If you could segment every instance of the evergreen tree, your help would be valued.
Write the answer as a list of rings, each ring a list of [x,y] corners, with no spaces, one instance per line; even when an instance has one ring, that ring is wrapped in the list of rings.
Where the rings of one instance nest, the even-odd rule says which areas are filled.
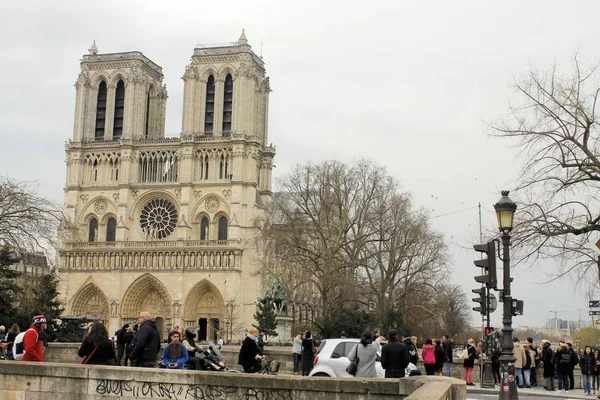
[[[0,250],[0,323],[9,326],[12,324],[12,319],[15,313],[15,305],[17,301],[17,295],[19,291],[19,287],[15,280],[19,275],[19,273],[8,268],[8,267],[20,261],[18,255],[10,250],[7,246],[3,246]]]
[[[268,336],[276,336],[278,335],[276,331],[277,323],[275,318],[276,316],[272,303],[270,299],[265,297],[266,298],[258,299],[256,310],[254,317],[258,324],[253,326],[257,328],[259,331],[263,331]]]
[[[49,274],[42,277],[34,289],[35,301],[37,305],[36,309],[43,313],[48,322],[49,341],[55,340],[57,327],[56,320],[60,317],[64,310],[61,303],[58,299],[59,294],[57,290],[58,283],[58,279],[55,272],[51,271]]]

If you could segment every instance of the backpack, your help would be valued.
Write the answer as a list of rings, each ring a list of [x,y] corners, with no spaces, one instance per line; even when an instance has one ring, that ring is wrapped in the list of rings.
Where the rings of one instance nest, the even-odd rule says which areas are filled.
[[[531,366],[532,359],[531,358],[530,352],[529,350],[525,350],[526,361],[524,367],[526,368],[530,368]]]
[[[559,362],[561,364],[570,364],[571,362],[571,354],[567,352],[568,353],[562,353]]]
[[[18,361],[22,361],[24,354],[25,354],[23,341],[25,335],[29,330],[33,330],[35,333],[35,329],[31,328],[27,330],[18,334],[15,339],[14,341],[13,348],[13,354],[14,360]],[[36,331],[36,335],[37,337],[37,333]],[[35,340],[39,340],[39,338]]]
[[[461,352],[460,357],[462,359],[468,359],[469,357],[468,349],[466,348]]]

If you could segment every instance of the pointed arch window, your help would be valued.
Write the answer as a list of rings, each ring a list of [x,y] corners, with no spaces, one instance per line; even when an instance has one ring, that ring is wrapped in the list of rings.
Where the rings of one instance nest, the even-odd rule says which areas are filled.
[[[209,221],[207,217],[203,217],[201,220],[200,225],[200,240],[208,240]]]
[[[94,242],[97,240],[98,228],[98,222],[96,218],[92,218],[89,223],[88,241],[90,242]]]
[[[116,238],[116,223],[117,225],[115,218],[110,218],[107,223],[106,240],[106,242],[115,242]]]
[[[218,223],[218,240],[227,240],[228,232],[228,222],[226,217],[224,216],[223,216],[219,218]]]
[[[233,82],[231,74],[227,74],[224,85],[223,117],[222,128],[223,136],[230,136],[232,122],[232,114],[233,92]]]
[[[204,130],[205,134],[212,134],[213,130],[214,105],[215,97],[215,81],[213,75],[209,75],[206,86],[206,96],[205,119],[205,128]]]
[[[150,109],[150,93],[147,94],[146,105],[146,117],[144,134],[144,138],[148,138],[149,132],[149,127],[150,113],[149,115]]]
[[[115,96],[114,120],[113,129],[113,140],[118,140],[122,136],[123,130],[124,111],[125,97],[125,89],[123,80],[119,80],[116,87]]]
[[[101,81],[98,88],[97,103],[96,117],[95,134],[95,140],[104,140],[105,122],[106,112],[107,90],[107,86],[105,81]]]
[[[209,171],[209,159],[208,155],[205,155],[203,159],[203,179],[206,180],[208,179]]]

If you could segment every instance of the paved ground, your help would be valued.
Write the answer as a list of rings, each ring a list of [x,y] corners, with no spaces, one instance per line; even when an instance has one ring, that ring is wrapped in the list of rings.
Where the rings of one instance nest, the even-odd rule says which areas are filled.
[[[551,400],[559,398],[562,399],[596,399],[596,396],[585,396],[582,389],[571,390],[567,393],[557,391],[553,392],[547,391],[543,388],[520,389],[518,390],[519,396],[519,400],[525,399],[526,400],[544,400],[546,399]],[[490,400],[493,398],[498,398],[499,392],[499,387],[492,389],[487,389],[476,387],[467,387],[467,400]]]

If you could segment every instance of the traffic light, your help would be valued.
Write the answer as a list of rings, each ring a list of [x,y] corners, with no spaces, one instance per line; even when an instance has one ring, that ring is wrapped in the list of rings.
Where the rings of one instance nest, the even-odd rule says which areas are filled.
[[[479,297],[472,298],[473,301],[479,304],[479,306],[475,307],[473,307],[473,310],[478,312],[483,315],[487,315],[487,291],[485,287],[484,287],[476,289],[472,289],[472,292],[479,295]]]
[[[474,261],[474,264],[484,270],[484,275],[475,276],[475,282],[482,283],[488,288],[497,289],[496,260],[496,251],[495,241],[490,241],[483,244],[476,244],[472,246],[476,251],[484,253],[488,257]]]
[[[493,335],[494,331],[494,327],[487,326],[486,328],[485,326],[485,335],[489,337],[489,336]]]

